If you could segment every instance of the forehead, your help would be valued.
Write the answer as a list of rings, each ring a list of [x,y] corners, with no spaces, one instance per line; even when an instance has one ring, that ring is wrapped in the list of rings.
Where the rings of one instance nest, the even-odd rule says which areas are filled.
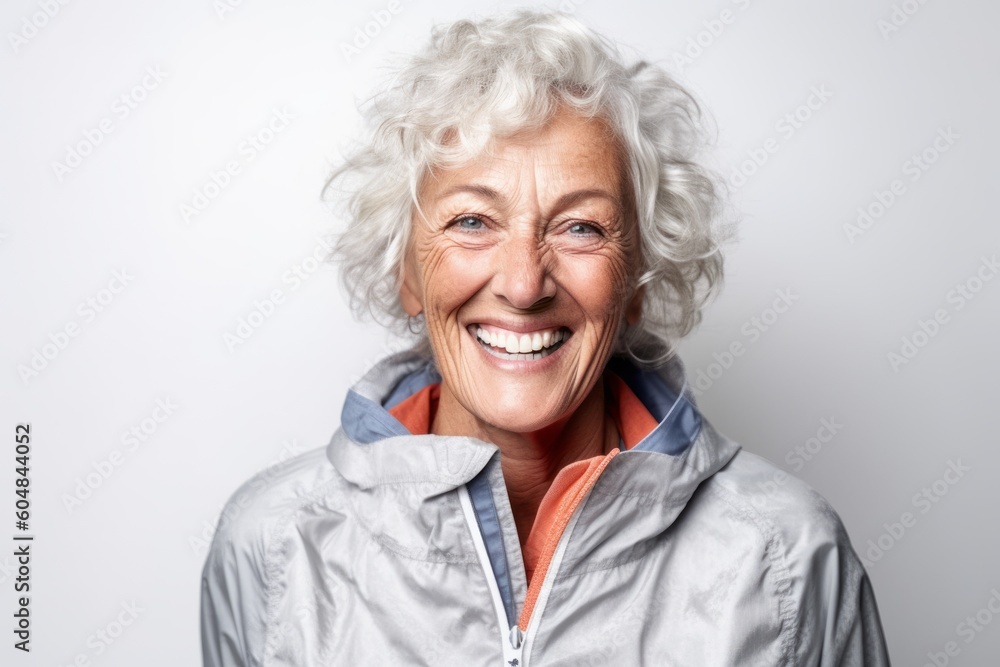
[[[523,130],[510,137],[497,139],[489,150],[459,166],[434,168],[424,183],[422,195],[431,201],[454,190],[455,186],[473,182],[498,187],[525,189],[536,192],[539,197],[556,196],[567,190],[585,188],[604,189],[622,197],[624,183],[620,145],[606,122],[599,118],[587,118],[571,111],[561,110],[544,126],[537,129]]]

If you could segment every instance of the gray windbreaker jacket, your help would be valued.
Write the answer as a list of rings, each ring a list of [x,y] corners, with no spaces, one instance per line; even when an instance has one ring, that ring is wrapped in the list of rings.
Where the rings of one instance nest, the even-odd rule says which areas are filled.
[[[656,372],[641,371],[617,358],[611,366],[659,423],[639,444],[614,456],[572,513],[534,595],[529,621],[517,627],[529,586],[495,445],[470,438],[412,434],[387,411],[431,382],[440,380],[431,362],[406,352],[378,363],[346,396],[341,426],[328,445],[270,468],[247,482],[229,499],[202,572],[201,624],[204,667],[315,667],[333,665],[446,665],[497,667],[673,665],[678,667],[888,665],[889,661],[871,584],[835,511],[822,497],[793,477],[774,485],[777,468],[716,432],[697,411],[678,359]]]

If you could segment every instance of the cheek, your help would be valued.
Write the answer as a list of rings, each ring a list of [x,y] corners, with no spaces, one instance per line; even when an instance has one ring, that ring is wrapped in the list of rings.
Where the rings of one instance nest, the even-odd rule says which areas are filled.
[[[575,301],[585,312],[588,319],[604,321],[617,321],[624,310],[631,292],[631,273],[624,257],[616,253],[596,256],[576,256],[564,259],[560,263],[560,282],[570,293]]]
[[[488,262],[483,259],[482,254],[451,245],[435,245],[428,247],[421,260],[421,278],[428,318],[438,319],[457,309],[479,291],[488,280]]]

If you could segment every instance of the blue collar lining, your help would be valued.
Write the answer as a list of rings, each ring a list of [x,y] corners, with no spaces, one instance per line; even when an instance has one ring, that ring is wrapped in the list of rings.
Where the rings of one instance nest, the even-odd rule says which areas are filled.
[[[702,421],[698,411],[686,395],[678,396],[656,371],[643,371],[624,358],[615,358],[607,367],[624,381],[659,423],[633,450],[654,451],[675,456],[682,454],[693,443],[701,429]],[[428,385],[441,381],[441,376],[431,361],[424,365],[403,376],[380,403],[353,390],[348,391],[342,414],[342,426],[349,437],[356,442],[368,443],[389,437],[407,435],[411,433],[388,411]]]

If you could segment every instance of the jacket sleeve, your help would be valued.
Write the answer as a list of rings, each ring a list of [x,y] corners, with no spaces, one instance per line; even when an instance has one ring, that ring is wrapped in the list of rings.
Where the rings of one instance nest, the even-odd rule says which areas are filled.
[[[247,508],[242,508],[230,501],[222,517],[236,517],[229,521],[220,522],[205,562],[201,583],[201,642],[204,667],[258,667],[261,662],[267,627],[267,583],[265,563],[266,543],[260,523],[245,515],[253,513]]]
[[[830,539],[815,549],[802,576],[803,592],[799,607],[797,634],[798,656],[795,665],[815,667],[888,667],[890,663],[887,647],[871,582],[852,546],[838,517],[833,513]]]
[[[866,573],[862,572],[860,579],[856,585],[856,595],[848,610],[840,610],[843,617],[832,630],[835,638],[832,660],[820,664],[840,665],[889,666],[890,662],[884,635],[871,583]]]

